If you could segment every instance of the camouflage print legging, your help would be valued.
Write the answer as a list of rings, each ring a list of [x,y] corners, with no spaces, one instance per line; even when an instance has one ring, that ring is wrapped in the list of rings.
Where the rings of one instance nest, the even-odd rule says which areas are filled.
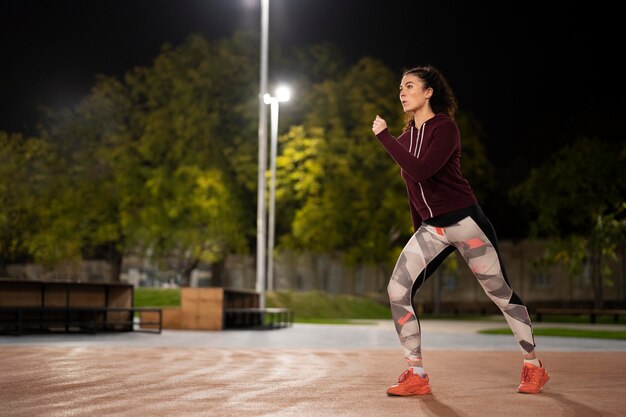
[[[397,262],[388,286],[392,314],[397,332],[407,361],[421,360],[421,336],[420,325],[412,303],[413,296],[419,288],[449,254],[458,250],[491,300],[500,308],[523,352],[528,353],[533,352],[535,345],[531,323],[527,309],[510,287],[497,247],[497,240],[491,224],[480,208],[472,214],[446,227],[438,227],[423,223],[405,246]]]

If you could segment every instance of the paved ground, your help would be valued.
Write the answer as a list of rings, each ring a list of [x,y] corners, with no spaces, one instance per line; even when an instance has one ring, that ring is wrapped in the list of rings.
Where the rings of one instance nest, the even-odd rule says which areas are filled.
[[[371,326],[339,326],[297,325],[289,329],[266,331],[191,332],[167,331],[161,335],[137,334],[0,337],[0,416],[252,416],[435,416],[444,417],[477,416],[571,416],[575,417],[622,416],[626,414],[626,341],[587,341],[583,339],[537,338],[542,358],[552,377],[541,395],[523,395],[516,392],[521,370],[521,355],[512,336],[475,335],[475,329],[487,327],[500,327],[502,323],[446,322],[423,321],[425,364],[431,376],[433,395],[407,398],[386,397],[385,390],[405,368],[393,328],[386,322]]]
[[[45,345],[83,347],[92,346],[175,347],[245,348],[287,348],[334,349],[399,349],[399,343],[392,321],[376,321],[374,325],[325,325],[297,324],[291,328],[270,331],[240,330],[207,332],[166,330],[160,335],[141,333],[130,333],[54,335],[38,335],[14,337],[0,336],[0,345]],[[433,349],[488,350],[506,350],[519,351],[519,347],[512,335],[486,335],[476,333],[482,329],[507,327],[503,317],[501,321],[484,321],[422,320],[423,346],[425,351]],[[539,336],[535,338],[540,351],[626,351],[626,341],[614,340],[543,337]],[[558,327],[626,330],[624,325],[601,325],[559,324]],[[555,327],[554,324],[540,323],[533,327]]]
[[[623,416],[626,405],[626,353],[565,353],[547,352],[542,356],[553,377],[541,395],[525,395],[516,393],[519,376],[519,358],[507,351],[429,351],[427,363],[434,395],[406,398],[387,397],[383,390],[405,369],[395,350],[351,350],[166,348],[34,347],[13,346],[0,348],[0,403],[2,416],[217,416],[224,417],[271,416],[432,416],[447,417],[470,416],[543,416],[593,417],[602,416]]]

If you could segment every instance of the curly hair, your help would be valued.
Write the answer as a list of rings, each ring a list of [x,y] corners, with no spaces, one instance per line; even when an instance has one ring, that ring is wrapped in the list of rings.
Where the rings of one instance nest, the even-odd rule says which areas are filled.
[[[405,71],[402,77],[412,74],[418,77],[423,83],[425,88],[433,88],[433,93],[430,99],[430,105],[434,113],[444,113],[453,118],[458,107],[457,101],[454,93],[448,82],[441,72],[433,66],[427,65],[413,68]],[[405,113],[405,130],[411,126],[414,122],[412,113]]]

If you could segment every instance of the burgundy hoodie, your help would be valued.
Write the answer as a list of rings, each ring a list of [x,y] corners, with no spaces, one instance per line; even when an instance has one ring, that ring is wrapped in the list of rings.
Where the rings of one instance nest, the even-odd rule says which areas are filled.
[[[385,129],[376,136],[386,150],[401,168],[401,174],[407,186],[409,205],[415,230],[420,227],[422,221],[476,204],[477,201],[468,182],[463,176],[460,169],[461,147],[459,128],[451,117],[443,113],[439,113],[417,128],[413,125],[396,139]]]

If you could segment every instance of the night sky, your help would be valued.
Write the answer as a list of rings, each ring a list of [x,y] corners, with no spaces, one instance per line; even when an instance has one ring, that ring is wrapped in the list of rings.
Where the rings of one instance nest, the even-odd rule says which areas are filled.
[[[481,2],[332,0],[270,0],[270,42],[279,43],[285,50],[326,41],[337,45],[351,64],[364,55],[380,59],[400,75],[401,70],[429,62],[441,68],[456,91],[462,109],[474,112],[486,130],[485,143],[492,162],[498,167],[509,167],[513,164],[537,164],[546,155],[572,140],[577,134],[598,135],[609,140],[625,137],[624,69],[615,63],[617,55],[622,53],[621,34],[623,23],[618,13],[596,2],[585,8],[576,8],[570,4],[555,6],[529,2],[498,2],[487,10]],[[0,19],[0,130],[35,134],[40,106],[57,107],[75,104],[88,93],[97,73],[119,77],[134,66],[151,64],[165,42],[180,44],[192,33],[199,33],[210,39],[230,36],[236,31],[259,31],[260,0],[133,0],[43,1],[1,0]]]

